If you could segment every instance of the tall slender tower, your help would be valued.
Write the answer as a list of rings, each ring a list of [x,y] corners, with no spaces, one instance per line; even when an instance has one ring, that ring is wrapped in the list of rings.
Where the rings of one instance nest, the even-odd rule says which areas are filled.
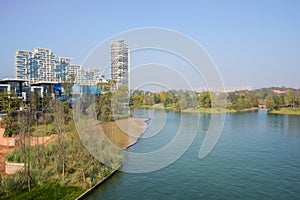
[[[118,85],[122,84],[127,86],[129,89],[130,85],[129,82],[130,78],[129,74],[130,68],[130,54],[128,45],[124,43],[124,40],[117,40],[111,42],[111,76],[112,80],[115,80]]]

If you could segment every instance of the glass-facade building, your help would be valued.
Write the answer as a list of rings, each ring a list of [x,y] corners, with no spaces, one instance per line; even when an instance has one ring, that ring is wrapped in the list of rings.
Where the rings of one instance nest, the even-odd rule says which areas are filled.
[[[71,64],[71,59],[62,57],[56,57],[52,50],[45,48],[35,48],[33,52],[21,50],[17,50],[15,56],[15,74],[16,78],[28,80],[30,84],[44,81],[60,83],[64,81],[70,81],[72,76],[76,77],[78,69],[81,67],[78,65]]]

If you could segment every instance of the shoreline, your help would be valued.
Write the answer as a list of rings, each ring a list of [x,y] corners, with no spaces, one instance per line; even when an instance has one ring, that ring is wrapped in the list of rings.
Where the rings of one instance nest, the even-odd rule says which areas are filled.
[[[144,122],[146,126],[142,133],[140,133],[140,134],[133,143],[130,144],[126,147],[120,150],[123,150],[121,151],[126,150],[135,145],[140,140],[141,136],[145,133],[148,128],[148,123],[146,123],[152,119],[148,118],[143,118],[143,117],[141,118],[135,117],[135,119],[139,119]]]
[[[120,169],[122,165],[121,164],[115,168],[112,172],[102,179],[92,187],[87,190],[74,200],[81,200],[83,199],[96,189],[98,187],[102,184],[109,178],[114,174]]]
[[[268,113],[268,114],[277,115],[290,115],[299,116],[300,114],[300,108],[281,108],[278,110],[273,110],[269,112]]]
[[[123,150],[136,143],[137,141],[146,130],[148,126],[147,121],[150,119],[144,118],[134,118],[130,117],[130,118],[115,120],[117,121],[105,122],[100,124],[101,129],[103,130],[106,136],[111,143],[116,146],[121,150]]]
[[[137,121],[144,123],[145,126],[142,132],[140,132],[134,136],[135,140],[131,140],[127,146],[123,148],[120,149],[121,151],[126,150],[131,147],[135,145],[139,140],[143,134],[144,134],[148,127],[148,121],[152,119],[148,118],[145,118],[133,117],[129,119],[133,119],[135,122],[139,122]],[[115,169],[114,168],[112,172],[102,179],[92,187],[87,190],[78,197],[77,196],[76,200],[81,200],[88,196],[91,193],[97,188],[101,186],[101,184],[102,184],[115,174],[122,166],[122,164],[120,164]],[[127,136],[133,138],[133,136],[131,135]],[[128,119],[130,118],[126,119],[124,120],[130,120]],[[116,121],[118,121],[117,119]]]
[[[253,111],[257,111],[261,108],[256,107],[239,110],[230,109],[226,109],[224,113],[224,109],[221,109],[215,108],[215,111],[217,111],[217,112],[213,112],[211,108],[201,108],[197,110],[192,109],[188,109],[182,110],[179,111],[172,107],[165,107],[157,105],[153,105],[155,106],[143,106],[136,108],[139,109],[155,109],[159,110],[172,111],[186,113],[192,113],[209,114],[220,114],[233,113],[248,112]]]

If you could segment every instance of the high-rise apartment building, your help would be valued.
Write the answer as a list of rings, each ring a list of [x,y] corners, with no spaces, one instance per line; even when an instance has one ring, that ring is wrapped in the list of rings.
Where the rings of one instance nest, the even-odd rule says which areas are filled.
[[[30,65],[30,60],[32,56],[32,52],[23,50],[18,50],[15,55],[15,74],[16,78],[21,79],[26,79],[28,76]]]
[[[52,50],[45,48],[35,48],[33,52],[21,50],[17,50],[15,56],[15,74],[16,78],[20,79],[24,79],[28,80],[30,84],[44,82],[61,83],[65,81],[74,81],[74,83],[78,83],[81,85],[96,85],[101,82],[105,79],[101,72],[99,68],[83,68],[79,65],[75,64],[71,64],[71,59],[64,57],[56,57]]]
[[[112,41],[110,45],[111,45],[111,79],[116,81],[116,83],[120,85],[121,84],[126,85],[129,89],[129,84],[130,76],[129,78],[130,64],[130,54],[128,45],[124,43],[124,40],[115,40],[117,41]]]
[[[43,81],[56,82],[60,83],[64,81],[69,81],[73,75],[75,76],[77,75],[77,71],[81,66],[72,64],[70,58],[60,57],[56,57],[52,50],[45,48],[35,48],[33,52],[21,50],[17,50],[15,56],[15,72],[16,78],[27,79],[30,83],[34,83]]]

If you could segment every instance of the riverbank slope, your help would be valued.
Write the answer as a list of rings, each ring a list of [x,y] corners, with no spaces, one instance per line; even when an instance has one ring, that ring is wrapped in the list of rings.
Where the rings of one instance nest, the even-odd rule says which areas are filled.
[[[241,112],[256,111],[260,109],[257,107],[250,108],[238,110],[232,109],[227,109],[219,108],[221,109],[216,108],[214,109],[210,108],[206,108],[202,107],[198,109],[193,109],[189,108],[187,109],[183,109],[179,111],[174,107],[164,107],[163,104],[155,104],[152,106],[141,106],[141,108],[148,109],[158,109],[170,111],[175,111],[179,112],[192,113],[211,114],[216,114],[233,113]]]
[[[101,123],[100,126],[110,141],[120,149],[125,149],[135,144],[141,136],[145,131],[147,127],[147,125],[146,121],[150,119],[142,118],[125,118],[127,119],[122,119],[114,121]],[[120,164],[116,169],[115,169],[108,175],[101,180],[91,188],[90,188],[78,197],[77,196],[76,200],[80,200],[83,199],[95,189],[98,187],[105,181],[112,176],[118,171],[121,166]]]
[[[274,110],[267,112],[270,114],[279,114],[294,115],[300,115],[300,108],[281,108],[278,110]]]

